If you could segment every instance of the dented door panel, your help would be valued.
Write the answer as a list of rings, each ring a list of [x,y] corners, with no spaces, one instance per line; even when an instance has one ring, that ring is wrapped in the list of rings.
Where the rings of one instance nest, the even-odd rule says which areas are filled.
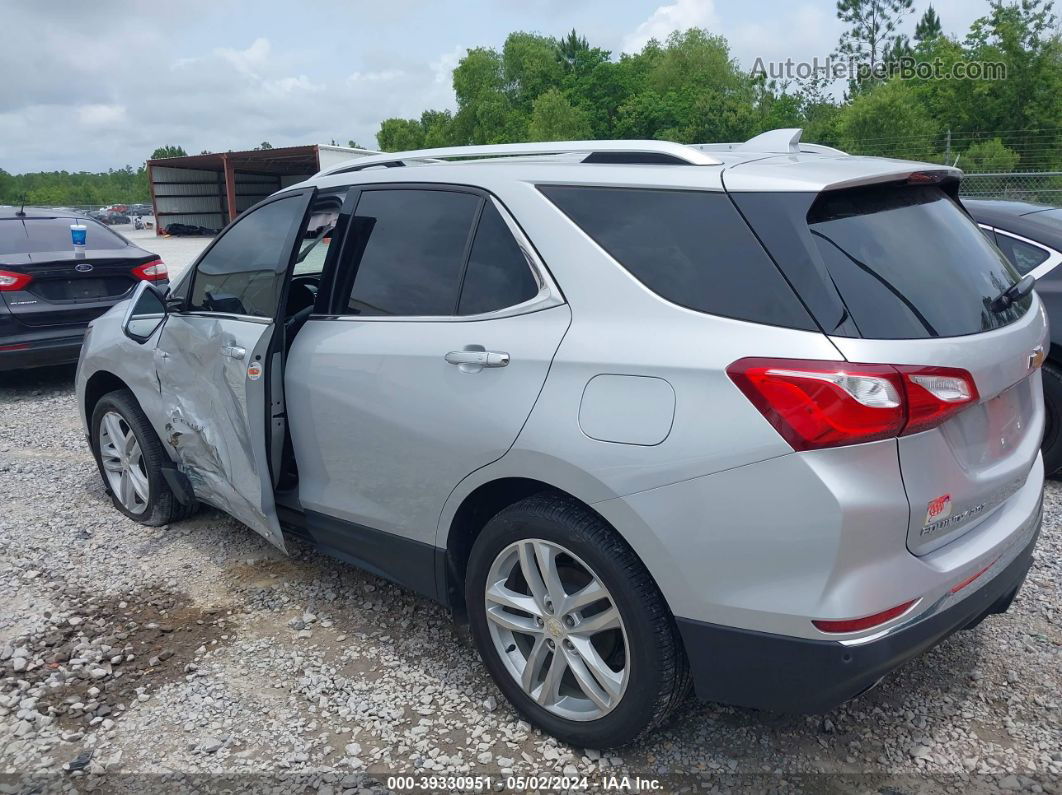
[[[168,318],[155,353],[165,417],[164,443],[171,448],[191,482],[197,498],[229,513],[284,551],[283,536],[277,520],[265,446],[267,378],[265,367],[267,352],[275,327],[271,321],[203,314],[174,314]]]

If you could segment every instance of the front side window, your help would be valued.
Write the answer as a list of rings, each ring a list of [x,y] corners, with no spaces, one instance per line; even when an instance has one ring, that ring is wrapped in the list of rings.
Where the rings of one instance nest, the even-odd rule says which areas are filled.
[[[343,263],[337,294],[347,297],[340,314],[368,316],[446,316],[455,314],[469,241],[474,221],[482,200],[478,195],[448,190],[385,189],[364,191],[359,200],[351,224],[355,262]],[[352,278],[354,284],[344,287],[343,282]]]
[[[273,318],[275,313],[281,288],[291,253],[288,247],[293,227],[301,222],[305,204],[295,194],[262,206],[236,221],[202,258],[194,274],[189,310]]]

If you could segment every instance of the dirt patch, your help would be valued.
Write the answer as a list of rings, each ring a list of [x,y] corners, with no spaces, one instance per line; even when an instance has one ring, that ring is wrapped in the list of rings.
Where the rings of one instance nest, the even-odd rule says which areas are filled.
[[[83,599],[76,615],[22,642],[42,662],[21,673],[31,686],[38,682],[46,683],[36,711],[54,717],[62,728],[93,726],[116,718],[131,705],[157,687],[195,673],[197,654],[233,640],[237,631],[221,608],[192,605],[184,595],[152,590],[109,600]]]

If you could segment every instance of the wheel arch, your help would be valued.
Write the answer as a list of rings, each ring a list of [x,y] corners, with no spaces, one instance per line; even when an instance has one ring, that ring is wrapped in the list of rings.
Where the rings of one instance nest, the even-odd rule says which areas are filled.
[[[446,533],[437,546],[437,588],[442,601],[453,610],[455,617],[463,623],[466,619],[464,583],[470,553],[477,538],[491,518],[507,507],[531,495],[546,492],[573,499],[600,518],[642,562],[652,579],[660,586],[635,543],[612,521],[594,507],[595,500],[588,499],[585,492],[563,488],[554,481],[530,476],[507,474],[479,483],[460,499],[445,527]]]
[[[124,390],[133,391],[129,385],[118,376],[106,370],[98,370],[87,379],[84,391],[84,414],[87,423],[90,422],[96,405],[103,396],[113,391]]]

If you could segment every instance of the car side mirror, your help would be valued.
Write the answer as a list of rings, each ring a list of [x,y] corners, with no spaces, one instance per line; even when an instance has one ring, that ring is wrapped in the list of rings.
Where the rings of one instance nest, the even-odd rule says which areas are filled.
[[[123,322],[122,329],[127,336],[137,342],[142,343],[149,339],[161,325],[167,313],[167,304],[163,296],[153,284],[145,281],[138,285],[130,301],[130,305]]]

